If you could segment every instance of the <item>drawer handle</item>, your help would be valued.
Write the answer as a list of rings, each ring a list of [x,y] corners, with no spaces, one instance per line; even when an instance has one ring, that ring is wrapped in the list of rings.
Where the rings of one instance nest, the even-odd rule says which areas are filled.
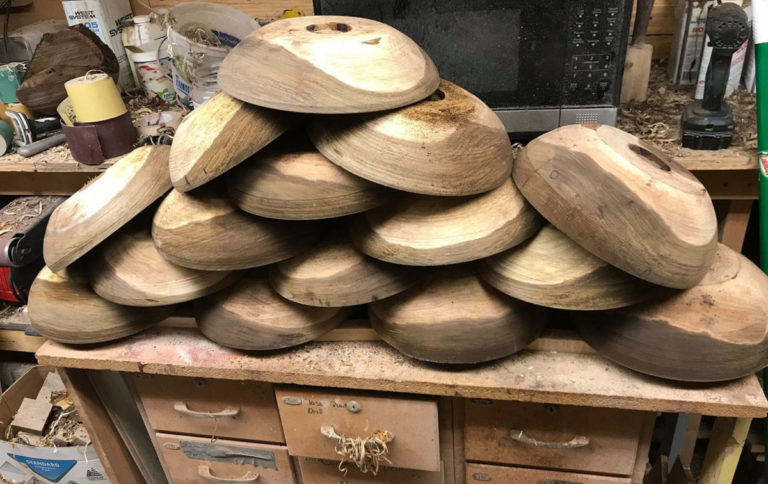
[[[207,480],[218,482],[241,483],[253,482],[259,479],[260,475],[258,473],[251,471],[247,471],[243,476],[236,478],[227,478],[215,476],[211,473],[210,467],[206,465],[201,465],[197,467],[199,476]]]
[[[523,444],[539,448],[556,449],[564,449],[579,448],[587,446],[590,444],[590,437],[577,435],[572,438],[571,440],[562,442],[555,442],[541,441],[533,438],[525,434],[524,430],[510,430],[510,437],[514,440]]]
[[[180,413],[191,417],[202,418],[236,417],[240,412],[240,408],[228,406],[224,410],[217,412],[206,412],[194,411],[188,408],[187,404],[184,402],[175,402],[173,408]]]

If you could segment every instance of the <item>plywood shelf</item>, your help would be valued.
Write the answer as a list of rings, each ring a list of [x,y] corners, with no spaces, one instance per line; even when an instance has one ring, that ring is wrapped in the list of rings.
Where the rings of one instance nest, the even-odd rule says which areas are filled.
[[[545,351],[527,350],[508,358],[485,365],[452,367],[429,364],[410,359],[380,341],[314,342],[294,349],[255,354],[224,348],[206,339],[194,328],[158,327],[133,337],[110,344],[78,348],[47,341],[36,354],[40,364],[72,368],[271,382],[342,388],[351,388],[436,395],[620,408],[649,411],[681,412],[720,416],[763,417],[768,409],[768,405],[757,378],[753,376],[727,383],[704,385],[682,384],[645,376],[617,366],[597,355],[583,352]]]

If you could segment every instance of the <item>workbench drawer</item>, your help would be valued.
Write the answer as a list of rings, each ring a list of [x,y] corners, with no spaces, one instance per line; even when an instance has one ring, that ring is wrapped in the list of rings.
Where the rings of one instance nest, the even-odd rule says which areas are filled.
[[[445,484],[443,472],[431,472],[405,469],[387,468],[380,468],[376,475],[360,472],[354,466],[346,465],[347,472],[340,471],[338,461],[331,461],[305,457],[297,457],[298,466],[304,484],[348,484],[367,483],[390,484]]]
[[[211,482],[233,482],[242,483],[255,482],[259,484],[295,484],[295,478],[286,447],[282,446],[227,440],[217,440],[212,442],[210,438],[206,438],[157,433],[156,437],[162,453],[162,459],[172,484],[211,484]]]
[[[630,478],[613,477],[554,471],[478,464],[466,464],[466,484],[508,484],[512,483],[517,484],[632,484]]]
[[[284,441],[272,385],[267,383],[152,375],[134,375],[133,383],[146,413],[151,428],[158,431],[222,438],[280,443]]]
[[[388,444],[390,467],[440,472],[440,460],[437,405],[436,400],[424,398],[409,398],[402,395],[378,394],[371,392],[352,392],[314,388],[285,386],[276,388],[277,403],[289,453],[294,456],[338,460],[339,456],[335,450],[337,441],[324,435],[320,430],[332,428],[336,434],[350,438],[367,438],[380,431],[389,431],[395,438]]]
[[[466,399],[465,404],[465,448],[466,460],[565,470],[630,476],[633,472],[645,414],[641,412],[613,409],[474,399]]]

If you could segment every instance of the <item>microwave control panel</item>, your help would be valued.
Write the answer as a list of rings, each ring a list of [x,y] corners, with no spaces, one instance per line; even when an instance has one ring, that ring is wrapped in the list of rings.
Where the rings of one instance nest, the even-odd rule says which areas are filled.
[[[618,105],[628,33],[632,2],[624,0],[582,0],[571,2],[568,24],[568,54],[563,87],[564,104],[569,105]]]

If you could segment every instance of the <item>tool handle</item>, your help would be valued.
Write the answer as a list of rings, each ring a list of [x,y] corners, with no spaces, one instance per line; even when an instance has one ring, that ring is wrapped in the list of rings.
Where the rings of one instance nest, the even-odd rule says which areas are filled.
[[[645,43],[648,26],[651,13],[654,4],[654,0],[637,0],[635,20],[631,45],[641,45]]]
[[[715,48],[712,52],[711,60],[707,69],[705,85],[705,89],[703,97],[702,106],[709,111],[719,111],[723,101],[730,73],[732,55],[734,51],[727,49],[721,49]]]
[[[63,133],[59,133],[19,147],[17,151],[19,155],[26,157],[30,157],[35,155],[50,148],[62,144],[67,140]]]

